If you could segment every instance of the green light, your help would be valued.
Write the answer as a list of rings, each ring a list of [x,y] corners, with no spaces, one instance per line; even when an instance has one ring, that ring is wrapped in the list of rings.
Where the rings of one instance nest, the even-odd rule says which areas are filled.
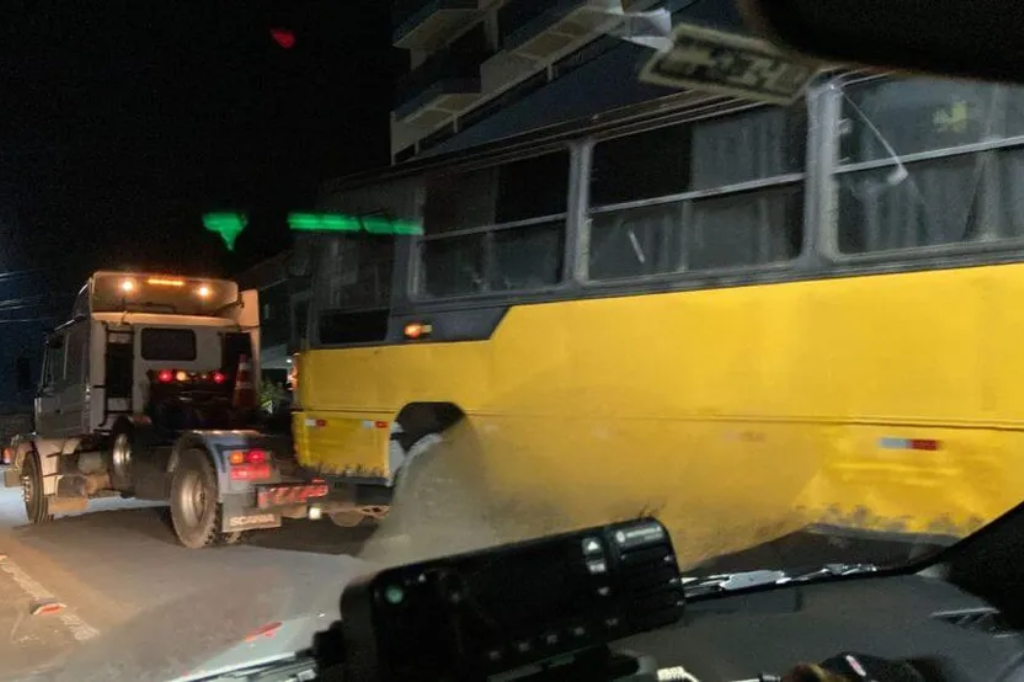
[[[233,251],[237,238],[246,227],[248,220],[247,215],[243,213],[221,212],[203,214],[203,225],[208,231],[219,233],[229,251]]]
[[[423,233],[419,224],[409,221],[394,220],[381,216],[367,216],[361,217],[338,214],[291,213],[288,217],[289,226],[291,230],[302,231],[350,232],[364,231],[371,234],[382,235],[418,235]]]
[[[391,604],[394,605],[400,604],[404,599],[404,592],[400,586],[393,585],[386,588],[384,595],[386,601]]]

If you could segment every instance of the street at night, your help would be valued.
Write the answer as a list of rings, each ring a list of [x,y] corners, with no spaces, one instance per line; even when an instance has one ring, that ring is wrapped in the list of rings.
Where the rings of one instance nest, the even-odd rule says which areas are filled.
[[[120,649],[126,657],[120,664],[152,671],[153,661],[180,666],[179,675],[209,652],[189,638],[205,628],[237,640],[260,624],[309,613],[337,618],[340,592],[346,581],[370,565],[355,558],[370,533],[363,529],[339,529],[329,521],[288,523],[283,529],[249,533],[240,545],[193,552],[178,545],[171,530],[166,507],[121,500],[97,500],[88,514],[60,518],[41,526],[27,526],[20,489],[0,488],[0,617],[0,660],[17,662],[17,669],[5,668],[4,674],[40,672],[63,656]],[[49,597],[66,607],[60,612],[32,616],[33,608],[46,603]],[[171,638],[167,623],[176,623],[184,631]],[[126,645],[127,638],[135,638],[139,646]],[[151,660],[146,664],[134,660],[140,655]]]
[[[1024,325],[1024,79],[982,82],[855,55],[905,32],[930,43],[918,23],[970,24],[961,8],[857,11],[848,22],[844,0],[250,0],[244,3],[55,3],[16,1],[0,23],[0,611],[0,682],[434,682],[438,680],[792,680],[842,657],[861,680],[962,679],[904,673],[909,661],[958,649],[980,679],[1024,678],[1024,581],[1020,575],[1024,369],[1017,340]],[[811,9],[839,27],[802,53],[773,22]],[[957,49],[984,44],[1014,12],[1003,10]],[[859,668],[861,652],[893,665],[896,676]],[[794,15],[792,36],[811,35]],[[855,39],[884,27],[885,40]]]

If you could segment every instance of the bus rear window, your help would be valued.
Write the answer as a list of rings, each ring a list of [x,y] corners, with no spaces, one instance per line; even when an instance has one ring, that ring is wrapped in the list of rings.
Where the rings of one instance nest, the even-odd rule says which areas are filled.
[[[175,361],[182,362],[195,360],[197,356],[196,338],[194,330],[188,329],[178,329],[146,328],[141,331],[141,355],[144,360],[153,361]]]

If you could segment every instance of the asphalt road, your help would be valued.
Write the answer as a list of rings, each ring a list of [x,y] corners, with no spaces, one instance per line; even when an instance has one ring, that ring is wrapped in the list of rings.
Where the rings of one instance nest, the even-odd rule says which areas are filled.
[[[365,529],[340,529],[328,521],[290,523],[280,530],[251,532],[241,545],[195,551],[180,547],[173,538],[166,507],[114,499],[96,501],[88,513],[59,518],[45,525],[28,526],[19,489],[0,488],[0,680],[21,679],[36,670],[44,680],[68,655],[81,656],[81,648],[103,653],[100,658],[145,658],[169,662],[171,671],[179,658],[181,675],[201,652],[211,653],[262,624],[302,614],[315,614],[325,619],[336,619],[341,588],[354,576],[372,567],[357,558],[371,532]],[[60,612],[31,615],[33,609],[55,602]]]
[[[27,525],[19,489],[0,488],[0,681],[30,679],[81,682],[90,678],[108,682],[173,679],[229,647],[246,640],[246,634],[263,625],[303,616],[320,630],[338,617],[340,592],[350,579],[375,567],[367,560],[407,561],[407,548],[382,545],[369,529],[340,529],[327,520],[291,522],[279,530],[249,532],[241,545],[190,551],[175,543],[165,506],[111,499],[95,501],[88,512],[37,526]],[[906,561],[908,547],[875,542],[861,543],[798,532],[766,545],[717,559],[700,568],[703,573],[820,564],[850,559],[885,563]],[[277,641],[289,652],[309,646],[310,633],[299,632],[293,640]],[[32,615],[35,609],[55,605],[57,612]]]

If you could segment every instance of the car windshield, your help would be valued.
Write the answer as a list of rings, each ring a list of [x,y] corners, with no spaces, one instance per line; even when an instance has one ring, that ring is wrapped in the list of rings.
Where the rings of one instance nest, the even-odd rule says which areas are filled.
[[[130,9],[21,7],[0,44],[5,73],[0,155],[1,296],[0,619],[0,679],[173,679],[303,648],[337,614],[342,586],[370,568],[652,515],[666,525],[690,588],[708,594],[748,584],[830,578],[911,563],[976,532],[1021,502],[1018,332],[1024,327],[1024,88],[833,66],[810,74],[792,94],[702,88],[656,67],[683,25],[750,36],[731,0],[596,2],[573,0],[271,2],[192,13],[151,2]]]

